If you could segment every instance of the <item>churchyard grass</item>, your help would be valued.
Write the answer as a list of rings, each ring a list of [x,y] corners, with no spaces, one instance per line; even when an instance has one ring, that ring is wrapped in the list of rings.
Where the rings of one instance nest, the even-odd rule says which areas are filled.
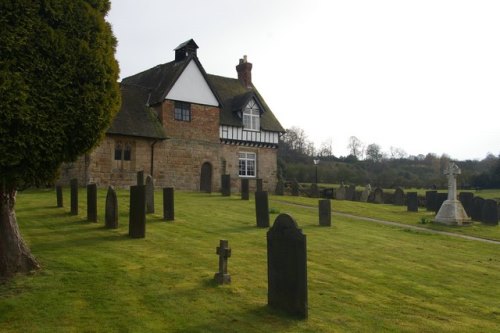
[[[254,195],[247,201],[234,194],[230,197],[197,193],[175,192],[175,221],[162,221],[161,190],[155,193],[156,214],[147,215],[146,239],[128,238],[128,191],[117,190],[120,217],[118,229],[104,229],[104,189],[98,192],[98,223],[86,222],[85,189],[80,189],[79,216],[69,215],[69,189],[64,189],[64,208],[56,208],[56,192],[47,190],[19,192],[16,210],[22,233],[44,269],[30,276],[20,276],[0,286],[0,332],[404,332],[500,332],[500,288],[500,245],[424,233],[372,223],[349,217],[334,216],[332,227],[319,227],[317,210],[276,201],[290,198],[271,196],[269,208],[292,214],[307,237],[309,312],[308,320],[297,320],[267,308],[266,228],[256,228]],[[413,220],[402,212],[402,207],[333,201],[331,208],[370,217],[377,210],[377,218],[394,220],[400,214],[401,222]],[[227,267],[233,283],[219,287],[212,280],[219,266],[215,251],[220,239],[228,239],[232,254]],[[292,198],[294,202],[311,206],[317,203],[317,199]],[[277,215],[270,215],[272,224]]]

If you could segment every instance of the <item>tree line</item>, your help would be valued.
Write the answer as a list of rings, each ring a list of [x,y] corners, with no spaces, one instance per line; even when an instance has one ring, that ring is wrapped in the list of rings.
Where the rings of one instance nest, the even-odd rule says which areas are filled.
[[[348,145],[349,152],[348,156],[334,156],[332,148],[332,141],[328,140],[322,143],[318,149],[308,138],[304,130],[292,126],[280,139],[278,154],[278,165],[280,177],[285,180],[296,180],[300,182],[316,182],[316,176],[319,183],[339,183],[343,182],[347,184],[380,186],[386,188],[393,188],[397,186],[419,188],[447,188],[447,178],[443,176],[443,171],[451,160],[449,156],[445,154],[438,156],[432,153],[415,155],[408,155],[403,149],[396,147],[390,147],[389,153],[383,152],[381,146],[375,143],[365,145],[355,136],[350,137]],[[460,168],[462,172],[457,181],[460,188],[500,188],[500,155],[488,154],[483,160],[476,160],[454,161]],[[315,159],[320,161],[316,166]]]

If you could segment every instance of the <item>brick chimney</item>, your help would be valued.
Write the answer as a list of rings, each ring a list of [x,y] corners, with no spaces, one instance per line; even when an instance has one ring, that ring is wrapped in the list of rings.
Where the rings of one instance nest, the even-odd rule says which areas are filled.
[[[243,59],[239,59],[239,63],[236,67],[237,72],[238,74],[238,78],[242,85],[246,88],[251,88],[252,86],[251,72],[252,68],[252,64],[248,62],[247,61],[247,56],[245,55],[244,54]]]

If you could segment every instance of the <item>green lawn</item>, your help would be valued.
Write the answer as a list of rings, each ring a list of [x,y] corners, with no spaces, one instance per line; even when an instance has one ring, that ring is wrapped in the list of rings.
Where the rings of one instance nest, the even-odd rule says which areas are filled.
[[[280,202],[284,197],[271,197],[270,207],[293,215],[307,236],[308,254],[309,318],[303,322],[267,309],[266,229],[255,228],[254,201],[241,201],[236,194],[230,198],[196,193],[176,192],[176,221],[162,222],[161,192],[156,193],[156,214],[148,215],[146,239],[128,239],[128,191],[119,191],[120,229],[108,230],[103,227],[104,191],[99,191],[100,223],[86,223],[85,190],[80,191],[80,216],[69,216],[69,191],[65,190],[65,208],[56,208],[54,191],[27,191],[18,195],[17,215],[24,237],[44,268],[34,275],[18,277],[0,287],[0,332],[500,332],[500,245],[423,233],[366,222],[354,218],[334,217],[332,227],[318,227],[317,210]],[[357,215],[396,219],[401,222],[414,219],[390,206],[333,201],[334,210],[351,211]],[[215,251],[220,239],[228,239],[232,252],[228,267],[233,281],[231,285],[217,286],[212,282],[218,261]],[[305,205],[314,206],[316,201],[309,198]]]

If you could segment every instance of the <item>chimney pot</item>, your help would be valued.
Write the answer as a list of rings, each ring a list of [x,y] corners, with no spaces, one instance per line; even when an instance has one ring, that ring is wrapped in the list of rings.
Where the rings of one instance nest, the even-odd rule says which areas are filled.
[[[236,67],[237,72],[239,81],[247,88],[251,88],[252,86],[251,72],[252,68],[252,64],[247,62],[247,55],[244,55],[242,59],[239,59],[239,63]]]

